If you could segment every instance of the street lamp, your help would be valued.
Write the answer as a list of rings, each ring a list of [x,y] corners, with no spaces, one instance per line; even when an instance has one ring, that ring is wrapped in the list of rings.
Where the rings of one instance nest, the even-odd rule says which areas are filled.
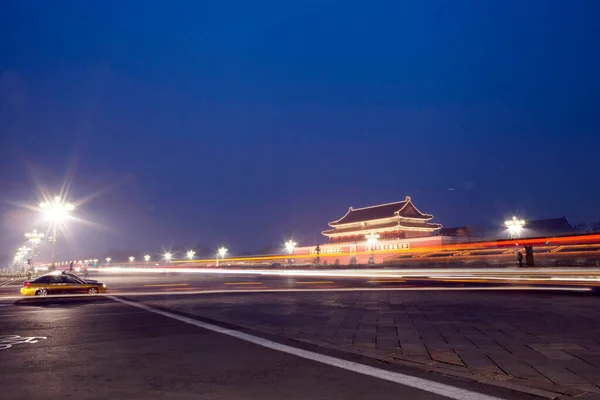
[[[106,258],[105,259],[107,264],[109,264],[111,260],[111,259],[112,258],[108,257]]]
[[[187,257],[189,260],[193,260],[195,255],[195,252],[193,250],[189,250],[187,253]]]
[[[367,248],[371,250],[372,253],[371,258],[373,264],[375,263],[374,256],[374,251],[376,247],[377,242],[380,237],[380,235],[372,232],[371,233],[366,235],[365,237],[367,241]]]
[[[32,253],[30,258],[31,260],[31,266],[33,266],[34,265],[33,258],[35,254],[35,249],[37,244],[44,238],[44,234],[40,232],[39,234],[35,228],[32,232],[26,233],[25,232],[25,236],[31,243],[31,249]]]
[[[218,249],[216,261],[216,264],[217,268],[219,264],[219,256],[223,259],[228,251],[227,248],[223,247],[222,247]]]
[[[522,220],[518,220],[514,215],[512,219],[513,220],[509,220],[505,221],[505,225],[507,228],[511,239],[518,238],[520,237],[524,224],[525,226],[525,221],[521,219]]]
[[[170,262],[172,258],[172,254],[170,252],[166,252],[163,256],[163,259],[168,263]]]
[[[130,264],[131,262],[132,264],[135,259],[135,257],[131,256],[129,258]]]
[[[65,221],[69,218],[69,214],[76,208],[72,204],[63,202],[60,196],[56,196],[53,200],[40,203],[40,207],[42,211],[44,218],[52,227],[52,269],[55,269],[56,263],[56,253],[57,231],[57,226]]]
[[[297,246],[297,243],[292,240],[287,240],[289,241],[285,242],[285,246],[290,256],[291,255],[292,255],[296,246]]]
[[[285,246],[287,250],[290,257],[288,260],[288,263],[292,263],[292,261],[291,257],[293,254],[297,243],[292,240],[289,240],[285,242]]]
[[[151,256],[149,255],[145,255],[144,258],[146,262],[149,262],[151,258]]]

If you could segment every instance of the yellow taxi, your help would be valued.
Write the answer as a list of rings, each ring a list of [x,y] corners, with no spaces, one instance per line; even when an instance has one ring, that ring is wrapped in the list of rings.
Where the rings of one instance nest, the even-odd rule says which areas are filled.
[[[84,294],[95,295],[99,293],[105,293],[107,290],[106,285],[95,280],[83,279],[75,275],[63,272],[52,272],[31,281],[26,281],[20,291],[21,294],[27,296],[42,296],[70,294]]]

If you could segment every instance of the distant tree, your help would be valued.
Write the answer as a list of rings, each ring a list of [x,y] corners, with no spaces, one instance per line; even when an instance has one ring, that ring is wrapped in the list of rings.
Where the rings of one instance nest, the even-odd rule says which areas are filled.
[[[357,261],[356,256],[352,256],[350,259],[349,265],[357,265]]]
[[[340,260],[338,259],[337,258],[334,262],[335,267],[336,266],[339,266],[340,264]]]

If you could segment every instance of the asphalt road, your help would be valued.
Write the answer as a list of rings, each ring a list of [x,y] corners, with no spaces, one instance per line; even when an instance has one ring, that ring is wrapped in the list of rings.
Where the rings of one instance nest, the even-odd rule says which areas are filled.
[[[425,376],[425,390],[383,379],[390,366],[356,357],[361,367],[347,367],[348,356],[332,354],[335,366],[312,360],[220,333],[130,304],[99,296],[91,298],[31,299],[16,302],[0,301],[0,386],[3,399],[19,399],[32,397],[50,399],[104,399],[108,398],[171,399],[205,398],[210,399],[439,399],[447,397],[430,392],[441,382],[450,386],[443,386],[442,393],[458,398],[483,399],[483,393],[503,399],[530,398],[470,382]],[[375,377],[353,371],[363,368],[375,367]],[[415,376],[415,371],[402,371],[396,367],[394,371]],[[457,386],[470,392],[457,393]],[[324,350],[307,349],[320,353]]]
[[[400,279],[357,277],[273,276],[254,274],[190,274],[172,272],[139,274],[119,273],[96,273],[89,276],[107,284],[112,297],[19,298],[18,291],[22,282],[18,281],[0,288],[0,386],[2,399],[30,397],[91,399],[102,398],[186,399],[191,398],[228,399],[278,399],[285,398],[370,399],[429,399],[454,398],[481,399],[483,393],[503,399],[522,399],[530,397],[474,383],[416,371],[348,354],[327,353],[334,361],[315,360],[329,350],[303,347],[316,356],[296,355],[299,343],[288,343],[290,351],[272,348],[285,339],[277,338],[268,346],[260,339],[239,338],[239,329],[232,326],[233,334],[173,315],[166,315],[159,310],[140,308],[154,299],[167,297],[175,302],[188,303],[204,292],[328,290],[352,290],[356,288],[382,290],[420,290],[424,287],[455,290],[512,286],[522,288],[522,284],[474,279],[451,280],[414,277]],[[427,379],[415,385],[410,376]],[[121,299],[133,299],[135,303],[121,303]],[[449,385],[435,390],[439,382]],[[348,360],[360,363],[348,367]],[[389,370],[403,375],[388,375]],[[459,393],[457,387],[468,391]]]

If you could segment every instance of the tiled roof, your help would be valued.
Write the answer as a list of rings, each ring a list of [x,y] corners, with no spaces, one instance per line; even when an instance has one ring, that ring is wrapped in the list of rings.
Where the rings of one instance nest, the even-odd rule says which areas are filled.
[[[403,221],[399,224],[400,228],[404,227],[411,228],[428,228],[439,229],[443,226],[441,224],[425,222],[409,222]]]
[[[442,225],[433,223],[423,222],[409,222],[403,221],[399,223],[396,221],[389,223],[369,226],[358,228],[353,227],[349,228],[344,228],[332,229],[321,232],[325,235],[347,233],[357,235],[361,235],[363,231],[370,231],[382,229],[394,230],[393,228],[397,228],[396,230],[401,231],[405,228],[417,228],[438,229],[442,227]]]
[[[323,232],[323,234],[340,233],[348,232],[352,233],[356,232],[356,234],[360,235],[362,230],[366,230],[367,231],[377,229],[383,229],[396,227],[400,228],[397,221],[384,224],[380,224],[373,226],[367,226],[363,228],[357,228],[353,227],[349,228],[342,228],[327,230]]]
[[[412,203],[408,196],[405,200],[397,202],[361,208],[355,209],[351,208],[341,219],[330,223],[331,226],[342,224],[362,222],[366,222],[379,219],[390,218],[399,215],[402,217],[423,219],[425,220],[432,219],[431,215],[421,213]]]

